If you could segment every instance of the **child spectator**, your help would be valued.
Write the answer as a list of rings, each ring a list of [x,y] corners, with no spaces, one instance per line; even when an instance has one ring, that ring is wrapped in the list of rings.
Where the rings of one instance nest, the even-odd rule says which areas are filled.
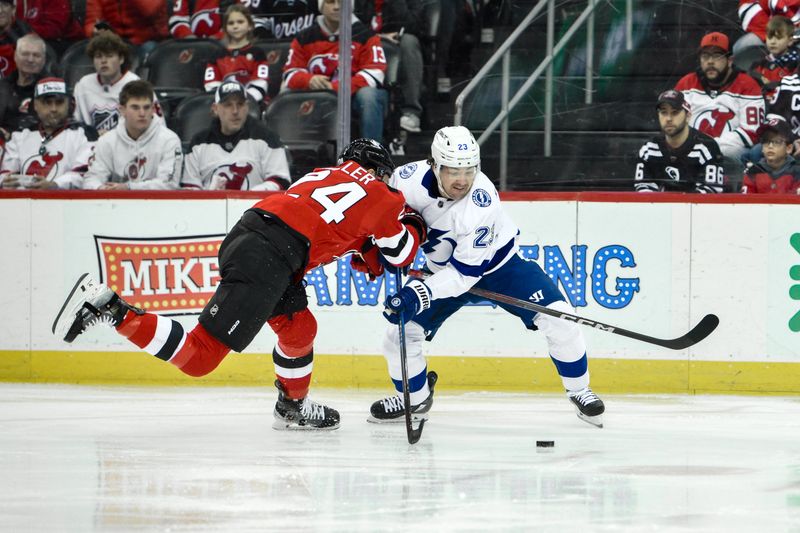
[[[246,7],[239,4],[235,4],[227,8],[223,16],[223,31],[225,36],[222,40],[228,50],[228,54],[207,66],[204,78],[204,87],[207,92],[213,92],[225,81],[229,78],[233,78],[246,87],[248,96],[257,102],[262,102],[267,94],[269,69],[265,53],[261,50],[252,46],[253,32],[255,27],[252,15]]]
[[[791,129],[785,120],[773,119],[764,126],[760,138],[763,151],[763,156],[759,162],[749,166],[745,173],[742,189],[742,193],[755,193],[778,194],[783,193],[800,194],[800,163],[791,156],[792,146],[792,136]]]
[[[74,91],[76,102],[75,119],[95,128],[100,135],[116,127],[119,119],[119,93],[127,83],[140,79],[137,75],[127,70],[130,63],[130,49],[119,36],[107,31],[103,31],[91,40],[85,53],[92,59],[96,72],[82,77],[76,85]]]
[[[762,87],[765,95],[769,99],[771,98],[782,78],[795,73],[800,62],[800,51],[794,45],[794,27],[790,19],[782,16],[772,16],[767,26],[767,36],[766,45],[769,53],[765,58],[753,66],[750,73]]]

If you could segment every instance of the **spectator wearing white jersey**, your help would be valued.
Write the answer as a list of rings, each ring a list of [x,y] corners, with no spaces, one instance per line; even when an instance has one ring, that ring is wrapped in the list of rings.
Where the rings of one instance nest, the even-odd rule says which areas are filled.
[[[729,38],[721,32],[712,32],[702,37],[699,53],[699,68],[679,80],[674,89],[683,92],[692,110],[690,126],[716,139],[724,156],[734,161],[738,161],[742,154],[751,148],[757,140],[759,127],[764,120],[765,106],[760,87],[754,79],[734,66],[730,52]]]
[[[162,120],[154,120],[154,92],[151,83],[141,80],[136,80],[125,85],[120,93],[120,108],[121,118],[119,126],[100,138],[97,144],[83,183],[84,189],[128,190],[165,190],[178,188],[183,159],[180,140],[176,134],[167,128]]]

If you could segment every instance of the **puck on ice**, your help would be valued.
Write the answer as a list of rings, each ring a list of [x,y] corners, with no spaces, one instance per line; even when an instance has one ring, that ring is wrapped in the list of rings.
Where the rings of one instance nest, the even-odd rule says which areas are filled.
[[[554,447],[554,441],[545,441],[538,440],[536,441],[536,445],[537,447],[546,448],[550,448]]]

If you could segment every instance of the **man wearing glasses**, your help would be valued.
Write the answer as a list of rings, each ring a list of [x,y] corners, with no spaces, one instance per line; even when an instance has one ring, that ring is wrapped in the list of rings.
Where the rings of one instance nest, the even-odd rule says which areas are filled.
[[[758,129],[764,118],[765,106],[760,87],[753,78],[733,66],[728,37],[720,32],[713,32],[704,36],[701,41],[699,53],[699,68],[694,72],[686,75],[676,84],[675,89],[684,93],[692,111],[690,126],[716,139],[724,156],[737,161],[743,153],[751,148],[758,138]]]

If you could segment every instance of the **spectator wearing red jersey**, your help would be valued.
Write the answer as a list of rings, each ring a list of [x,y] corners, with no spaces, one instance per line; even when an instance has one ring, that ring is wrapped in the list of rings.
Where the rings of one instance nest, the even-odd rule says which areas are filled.
[[[0,0],[0,78],[7,77],[16,70],[14,58],[14,54],[16,43],[21,37],[30,32],[28,25],[21,21],[15,19],[15,6],[13,0]]]
[[[157,41],[163,40],[169,36],[167,25],[167,8],[165,0],[87,0],[84,27],[85,37],[90,38],[102,30],[111,30],[125,40],[140,47],[142,55],[152,49]]]
[[[683,92],[692,110],[692,114],[690,126],[716,139],[724,156],[734,161],[738,161],[742,154],[752,147],[757,138],[759,125],[763,122],[765,106],[760,87],[754,79],[734,66],[731,56],[728,37],[720,32],[712,32],[702,37],[699,53],[699,69],[681,78],[674,88]]]
[[[204,87],[207,92],[214,92],[226,79],[234,79],[246,87],[248,96],[257,102],[262,102],[267,95],[269,68],[264,51],[252,46],[253,32],[255,28],[253,18],[246,6],[235,4],[227,8],[223,17],[223,30],[225,35],[223,42],[228,50],[228,54],[207,66],[204,78]]]
[[[73,15],[72,8],[69,0],[17,0],[16,11],[16,19],[25,21],[37,34],[47,41],[66,41],[60,48],[64,48],[72,41],[82,40],[84,36],[82,27]]]
[[[303,31],[292,41],[289,59],[284,68],[282,90],[327,90],[338,91],[340,77],[338,55],[339,46],[338,37],[340,22],[340,0],[319,0],[319,7],[322,14],[318,17],[315,25]],[[351,93],[354,98],[354,109],[360,119],[362,136],[380,141],[383,134],[383,118],[387,100],[386,92],[382,88],[386,67],[386,60],[379,36],[353,16],[352,29]]]
[[[197,37],[202,38],[222,38],[222,26],[220,0],[172,0],[171,12],[168,22],[170,34],[177,39]],[[233,0],[223,0],[223,4],[229,4]]]
[[[795,46],[793,37],[794,27],[790,19],[782,16],[774,16],[769,21],[767,28],[767,39],[766,43],[768,52],[766,56],[752,66],[750,73],[763,88],[765,97],[770,100],[780,82],[784,77],[794,74],[800,64],[800,50]]]
[[[759,162],[748,166],[744,176],[742,192],[751,194],[755,193],[778,194],[785,193],[800,194],[800,163],[790,155],[792,151],[792,132],[788,124],[783,119],[772,119],[763,127],[760,139],[763,152],[763,156]]]
[[[756,46],[763,46],[767,38],[767,27],[769,19],[775,15],[779,15],[789,18],[795,26],[800,24],[800,0],[739,0],[738,13],[742,28],[746,34],[737,41],[733,48],[734,55],[740,54],[744,49]]]

